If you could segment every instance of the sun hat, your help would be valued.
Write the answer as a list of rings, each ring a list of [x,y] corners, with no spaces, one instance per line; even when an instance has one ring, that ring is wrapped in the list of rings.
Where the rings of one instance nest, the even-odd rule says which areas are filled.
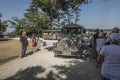
[[[119,28],[118,27],[114,27],[112,30],[112,32],[120,33],[119,32]]]
[[[118,33],[112,33],[112,35],[111,33],[107,39],[106,38],[106,43],[111,40],[111,41],[116,43],[120,43],[120,34]]]

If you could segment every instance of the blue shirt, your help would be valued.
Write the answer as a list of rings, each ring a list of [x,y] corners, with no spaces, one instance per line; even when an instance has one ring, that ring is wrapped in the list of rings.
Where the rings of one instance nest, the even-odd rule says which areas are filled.
[[[20,42],[21,42],[23,47],[27,47],[28,45],[28,41],[26,36],[20,36]]]
[[[104,60],[102,66],[101,72],[103,76],[112,80],[120,80],[120,45],[107,45],[103,47],[102,48],[100,52],[100,54],[104,56]]]

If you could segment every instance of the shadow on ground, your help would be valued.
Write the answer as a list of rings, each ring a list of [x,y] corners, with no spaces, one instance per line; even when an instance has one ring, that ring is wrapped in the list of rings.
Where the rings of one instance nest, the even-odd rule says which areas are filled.
[[[96,69],[95,64],[95,62],[88,59],[89,60],[85,59],[87,60],[84,59],[82,63],[79,59],[75,59],[77,60],[73,60],[69,62],[70,64],[70,66],[62,65],[56,65],[52,66],[57,69],[56,70],[58,71],[58,74],[63,75],[67,76],[66,77],[66,78],[62,80],[101,80],[100,75],[99,69]]]
[[[3,80],[58,80],[56,79],[62,80],[59,75],[54,73],[53,71],[49,71],[49,72],[46,76],[48,77],[42,78],[44,77],[39,78],[35,76],[37,76],[37,74],[41,74],[41,73],[45,72],[45,68],[41,67],[42,66],[38,66],[36,67],[30,67],[24,70],[19,70],[15,75],[5,79]]]
[[[13,56],[6,59],[0,59],[0,65],[1,65],[11,60],[13,60],[19,57],[19,55],[15,56]],[[27,53],[26,56],[29,56],[33,54],[33,51],[31,51]],[[37,52],[41,50],[39,49],[37,49]]]
[[[17,54],[17,56],[13,56],[6,59],[0,59],[0,65],[9,61],[12,60],[16,59],[18,56]]]
[[[27,53],[26,56],[29,56],[33,54],[33,51],[31,51]]]
[[[33,51],[31,51],[27,53],[26,56],[29,56],[33,54]],[[37,49],[37,52],[41,50],[42,49]]]
[[[44,48],[47,49],[49,51],[53,51],[53,50],[55,46],[52,46]]]
[[[6,80],[42,80],[38,78],[37,79],[36,75],[44,72],[46,70],[44,68],[40,66],[35,66],[37,67],[30,67],[24,70],[19,70],[15,75],[5,79]]]
[[[75,60],[68,61],[65,63],[70,65],[69,66],[67,65],[54,65],[50,67],[53,68],[59,73],[56,73],[52,70],[51,70],[47,73],[45,74],[44,72],[48,69],[43,68],[42,66],[30,67],[24,70],[19,70],[15,75],[5,79],[6,80],[100,80],[100,75],[99,70],[95,68],[95,62],[90,60],[84,60],[82,61],[78,59],[73,59]],[[37,75],[42,75],[40,74],[44,74],[46,75],[45,77],[41,76],[37,77]]]

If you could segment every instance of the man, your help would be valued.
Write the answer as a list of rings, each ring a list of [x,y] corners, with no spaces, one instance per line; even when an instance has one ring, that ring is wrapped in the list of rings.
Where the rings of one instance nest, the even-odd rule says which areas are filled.
[[[22,32],[22,35],[20,37],[21,49],[22,49],[21,52],[21,58],[22,58],[26,56],[26,52],[28,44],[27,35],[26,37],[26,32]]]

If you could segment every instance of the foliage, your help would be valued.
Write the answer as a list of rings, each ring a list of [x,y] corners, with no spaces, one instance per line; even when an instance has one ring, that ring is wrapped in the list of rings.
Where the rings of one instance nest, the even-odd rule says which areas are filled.
[[[16,31],[10,33],[9,32],[8,37],[12,38],[17,36],[16,33],[17,35]]]
[[[7,26],[7,21],[3,21],[1,20],[2,14],[0,12],[0,34],[1,34],[6,31],[6,29],[8,25]]]
[[[7,22],[5,21],[1,22],[0,23],[0,33],[4,33],[2,32],[6,31],[7,26]]]
[[[39,12],[37,7],[35,5],[31,4],[29,8],[27,9],[25,14],[24,15],[26,19],[27,19],[30,24],[29,27],[30,25],[33,29],[34,27],[34,34],[36,30],[36,34],[37,32],[39,37],[40,36],[42,32],[42,30],[48,29],[49,25],[50,27],[50,22],[48,17],[47,14],[45,14],[41,12]]]
[[[74,15],[76,15],[75,23],[77,23],[78,19],[79,21],[78,17],[80,15],[78,15],[80,10],[79,7],[80,5],[86,1],[88,0],[32,0],[32,3],[31,4],[35,6],[44,13],[47,14],[48,18],[49,16],[49,20],[51,23],[50,22],[51,26],[50,28],[52,28],[54,24],[53,25],[54,21],[57,21],[58,22],[58,26],[61,24],[59,23],[64,24],[62,23],[66,24],[64,22],[70,23],[72,18],[73,18]],[[59,22],[62,20],[63,22]]]
[[[20,19],[16,17],[12,17],[12,19],[7,21],[12,25],[10,26],[16,29],[16,35],[19,35],[21,33],[21,29],[27,28],[29,25],[26,19],[24,18]]]
[[[57,27],[59,28],[64,25],[72,22],[70,21],[74,18],[76,24],[79,20],[78,17],[80,16],[79,13],[80,15],[80,10],[79,6],[83,3],[83,4],[89,0],[31,0],[30,6],[29,7],[24,14],[24,18],[18,19],[20,18],[14,17],[12,17],[11,20],[8,20],[11,25],[16,29],[16,32],[15,32],[18,36],[22,31],[26,31],[30,36],[33,32],[34,33],[38,34],[38,36],[42,35],[42,31],[46,29],[49,29]]]

